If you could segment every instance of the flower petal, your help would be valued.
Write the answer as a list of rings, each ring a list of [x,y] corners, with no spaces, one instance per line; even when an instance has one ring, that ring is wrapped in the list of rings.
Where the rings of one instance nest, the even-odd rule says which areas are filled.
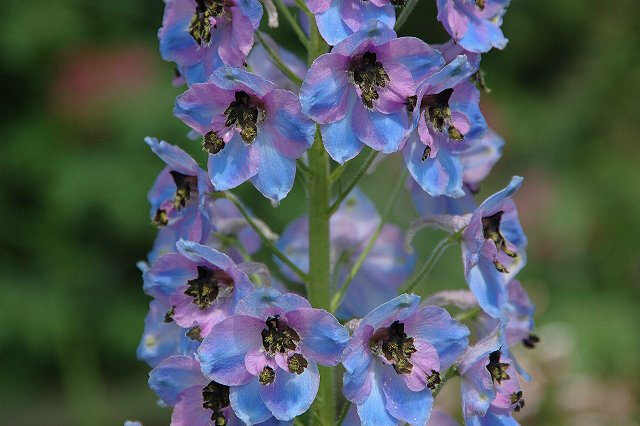
[[[277,202],[281,201],[289,192],[293,186],[296,170],[296,163],[294,159],[284,156],[275,148],[274,144],[277,136],[267,132],[262,132],[254,142],[259,153],[259,168],[257,173],[253,176],[251,180],[255,187],[266,197]]]
[[[397,419],[412,425],[425,425],[428,419],[433,405],[433,397],[430,389],[425,389],[421,391],[417,392],[410,390],[406,385],[400,374],[396,373],[392,366],[388,365],[381,365],[378,370],[382,375],[382,387],[385,397],[385,407],[390,414]]]
[[[301,374],[291,373],[282,369],[277,369],[275,380],[273,383],[260,387],[260,394],[264,402],[276,419],[281,420],[290,420],[300,415],[309,409],[318,392],[320,378],[316,363],[313,361],[309,360],[308,365]]]
[[[260,157],[260,153],[255,143],[247,146],[241,139],[237,133],[225,146],[223,150],[214,155],[209,155],[208,164],[208,170],[212,183],[217,190],[221,191],[234,188],[256,175],[259,169]]]
[[[199,385],[205,386],[208,380],[203,376],[198,362],[190,357],[184,356],[171,356],[156,366],[149,374],[149,386],[163,401],[169,405],[175,405],[181,392],[188,388]]]
[[[349,61],[349,57],[332,53],[328,53],[320,56],[313,62],[305,78],[300,91],[300,100],[302,112],[317,122],[323,124],[337,121],[345,116],[348,98],[356,95],[347,78],[347,69]]]
[[[330,314],[324,310],[311,308],[302,308],[287,312],[286,317],[290,326],[298,333],[301,339],[299,346],[300,352],[304,355],[323,365],[330,366],[334,366],[338,364],[349,339],[348,331]]]
[[[321,126],[321,132],[325,148],[331,157],[337,162],[342,164],[358,155],[364,146],[364,145],[358,138],[353,130],[353,112],[356,103],[361,101],[355,95],[348,99],[348,103],[344,117],[337,121],[326,124]]]
[[[261,386],[257,377],[242,386],[231,386],[229,396],[231,406],[238,417],[244,422],[249,425],[261,423],[272,417],[272,414],[262,400],[260,393]]]

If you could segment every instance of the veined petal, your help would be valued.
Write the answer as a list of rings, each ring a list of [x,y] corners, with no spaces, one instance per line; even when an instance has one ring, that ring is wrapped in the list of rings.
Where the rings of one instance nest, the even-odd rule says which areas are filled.
[[[333,53],[327,53],[317,58],[311,66],[302,85],[300,93],[300,101],[303,113],[319,123],[324,124],[337,121],[345,116],[349,98],[357,96],[347,78],[347,69],[350,57]]]
[[[385,406],[387,411],[395,418],[411,425],[421,426],[425,425],[430,415],[433,403],[433,397],[430,389],[426,389],[416,392],[409,389],[400,375],[389,365],[381,365],[378,370],[382,375],[382,387],[385,397]]]
[[[300,102],[297,96],[287,90],[275,89],[268,93],[263,99],[268,109],[271,113],[267,121],[261,126],[260,131],[266,131],[271,133],[270,138],[274,146],[279,153],[289,158],[297,159],[312,145],[315,132],[315,124],[310,120],[301,114]]]
[[[260,163],[258,171],[251,179],[254,185],[264,196],[277,202],[281,201],[289,192],[293,186],[296,170],[296,163],[294,159],[282,155],[274,146],[276,135],[266,132],[262,132],[254,142],[257,146],[257,150],[259,151]]]
[[[344,117],[337,121],[327,124],[321,126],[321,132],[325,148],[331,157],[336,161],[341,164],[353,158],[359,154],[364,145],[358,138],[353,130],[353,112],[356,103],[361,101],[356,96],[352,96],[348,100],[347,108]]]
[[[404,109],[388,114],[384,114],[376,110],[367,110],[362,102],[356,102],[354,106],[353,126],[353,130],[361,142],[378,151],[385,153],[390,153],[398,151],[403,142],[405,141],[410,129],[409,113]]]
[[[208,380],[203,376],[198,362],[190,357],[184,356],[171,356],[156,366],[149,374],[149,386],[163,401],[169,405],[175,405],[181,392],[188,388],[199,385],[205,386]]]
[[[301,374],[291,373],[282,369],[277,369],[275,379],[273,383],[260,387],[259,391],[263,401],[277,420],[290,420],[300,415],[309,409],[318,392],[320,378],[316,363],[313,361],[309,360],[308,365]]]

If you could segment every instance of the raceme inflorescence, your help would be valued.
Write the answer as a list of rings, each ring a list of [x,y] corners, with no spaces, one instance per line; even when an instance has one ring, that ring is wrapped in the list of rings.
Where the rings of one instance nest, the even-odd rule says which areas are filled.
[[[413,11],[416,0],[167,0],[159,35],[161,57],[176,64],[175,86],[187,86],[175,100],[174,115],[189,127],[189,144],[202,146],[205,168],[178,146],[150,137],[144,141],[165,164],[149,192],[150,222],[159,230],[151,252],[139,266],[143,274],[144,292],[152,298],[137,356],[151,367],[149,384],[164,406],[172,408],[172,426],[309,424],[334,425],[451,425],[456,421],[432,407],[451,377],[459,376],[461,414],[466,425],[517,425],[512,414],[526,407],[520,380],[530,380],[511,349],[518,344],[532,349],[541,341],[533,332],[534,306],[516,275],[526,265],[526,240],[513,196],[524,180],[516,175],[503,189],[480,202],[475,199],[481,183],[500,158],[504,141],[487,123],[479,106],[482,93],[487,91],[480,63],[483,53],[507,46],[500,24],[510,0],[433,0],[450,41],[436,46],[415,37],[398,37],[396,33]],[[231,191],[248,181],[277,208],[297,181],[306,194],[307,208],[277,234]],[[455,290],[465,283],[450,282],[451,289],[430,294],[426,279],[446,249],[459,246],[467,289]],[[380,190],[386,205],[380,210],[357,185],[386,157],[396,157],[398,170]],[[406,230],[387,222],[402,190],[408,190],[420,216]],[[423,260],[411,248],[414,235],[427,226],[447,234]],[[300,45],[294,52],[278,45],[276,28],[285,22]],[[269,33],[259,31],[264,10]]]

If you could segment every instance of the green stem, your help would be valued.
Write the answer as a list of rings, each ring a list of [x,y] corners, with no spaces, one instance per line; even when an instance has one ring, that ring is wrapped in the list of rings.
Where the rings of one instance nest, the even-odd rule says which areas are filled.
[[[337,293],[333,297],[331,303],[331,313],[335,312],[342,302],[351,283],[362,266],[368,255],[374,246],[384,226],[387,222],[394,205],[406,179],[409,170],[406,167],[402,175],[398,180],[386,205],[383,212],[379,223],[364,249],[359,256],[347,277]]]
[[[305,48],[310,49],[310,42],[306,35],[298,23],[296,19],[282,0],[274,0],[275,4],[279,11],[285,18],[289,23],[296,34],[298,38]]]
[[[413,292],[417,286],[419,284],[428,276],[441,256],[450,245],[454,244],[455,240],[452,236],[448,236],[439,242],[433,250],[430,256],[418,273],[414,274],[413,278],[406,285],[402,292],[407,293]]]
[[[271,58],[276,67],[282,71],[292,82],[298,86],[302,86],[302,81],[282,60],[276,52],[272,48],[262,36],[259,31],[255,31],[255,35],[258,40],[263,46]]]
[[[248,212],[244,206],[236,196],[226,191],[223,196],[233,203],[240,211],[247,222],[259,236],[266,248],[267,248],[305,282],[308,280],[308,275],[293,263],[284,253],[280,251],[270,239],[266,236],[262,230],[248,213]]]
[[[379,153],[378,151],[371,150],[365,161],[351,181],[350,181],[345,190],[340,193],[334,203],[330,206],[329,211],[330,215],[337,211],[340,205],[358,183],[365,174]]]
[[[306,14],[310,17],[313,17],[313,14],[312,14],[303,0],[295,0],[296,5]]]
[[[401,11],[396,22],[394,29],[397,31],[402,27],[417,4],[419,0],[409,0]]]
[[[317,125],[314,143],[308,152],[311,176],[308,187],[309,195],[309,257],[310,261],[309,270],[308,293],[309,300],[315,308],[328,310],[330,305],[330,228],[329,223],[330,215],[328,211],[331,188],[329,180],[329,157],[324,148],[320,131]],[[333,425],[335,418],[335,405],[334,390],[335,386],[334,369],[327,367],[319,366],[320,382],[317,398],[312,408],[322,425]],[[315,20],[310,18],[310,40],[307,58],[309,65],[319,56],[326,51],[327,46],[320,37]]]
[[[340,412],[336,420],[336,425],[341,426],[349,410],[351,403],[350,401],[346,400],[345,400],[342,407]]]
[[[471,309],[465,312],[460,313],[455,319],[459,322],[463,322],[467,321],[472,320],[483,311],[482,310],[479,306]]]

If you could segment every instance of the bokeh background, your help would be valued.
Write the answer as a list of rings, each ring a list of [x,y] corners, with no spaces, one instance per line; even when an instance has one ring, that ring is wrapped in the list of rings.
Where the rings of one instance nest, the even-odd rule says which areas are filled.
[[[116,425],[127,419],[140,419],[147,425],[166,424],[169,416],[146,386],[148,368],[134,357],[149,299],[142,293],[140,273],[134,265],[149,251],[155,232],[149,221],[146,193],[162,165],[141,140],[150,134],[181,145],[203,160],[198,144],[186,139],[186,127],[171,115],[174,97],[184,89],[171,87],[173,68],[158,57],[156,31],[163,17],[161,0],[97,1],[73,0],[1,0],[0,7],[0,417],[6,425]],[[482,106],[491,125],[507,139],[504,156],[480,191],[480,200],[505,185],[512,174],[523,174],[526,183],[516,197],[529,240],[529,263],[520,278],[538,306],[536,317],[541,343],[535,351],[519,351],[535,380],[525,388],[526,408],[516,416],[525,425],[638,425],[638,397],[640,389],[640,146],[638,142],[640,105],[640,3],[636,0],[601,2],[593,0],[513,0],[502,27],[510,41],[505,51],[492,51],[482,61],[492,93],[483,97]],[[305,198],[299,187],[276,210],[248,185],[238,192],[277,232],[303,211]],[[420,292],[465,287],[458,251],[450,248]],[[401,31],[435,43],[447,39],[435,18],[435,2],[424,0]],[[399,172],[400,159],[391,156],[363,183],[363,189],[382,207]],[[406,193],[393,211],[392,222],[405,227],[417,216]],[[422,259],[440,235],[434,231],[422,233],[417,240]],[[451,385],[439,405],[455,414],[456,385]],[[284,27],[273,38],[296,50],[295,39]]]

